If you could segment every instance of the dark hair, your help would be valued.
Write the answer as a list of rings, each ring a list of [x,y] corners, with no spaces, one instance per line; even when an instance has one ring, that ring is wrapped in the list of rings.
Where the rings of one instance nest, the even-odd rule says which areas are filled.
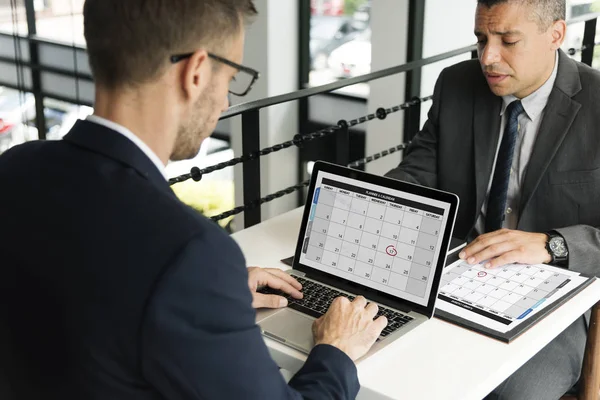
[[[478,5],[484,5],[490,8],[496,5],[509,2],[522,3],[531,6],[534,10],[535,15],[534,16],[537,20],[538,25],[541,31],[545,31],[553,23],[557,21],[566,19],[566,4],[565,0],[478,0]]]
[[[159,77],[168,66],[170,55],[194,51],[202,47],[209,51],[227,46],[229,40],[242,30],[249,18],[258,14],[252,0],[86,0],[84,6],[84,29],[90,66],[97,83],[109,88],[134,85],[151,81]]]

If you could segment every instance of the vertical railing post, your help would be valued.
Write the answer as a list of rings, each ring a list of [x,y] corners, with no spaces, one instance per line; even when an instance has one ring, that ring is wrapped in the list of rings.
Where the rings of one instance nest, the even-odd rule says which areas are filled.
[[[31,68],[31,76],[32,88],[35,101],[36,116],[35,119],[38,132],[38,138],[42,140],[46,139],[46,121],[44,111],[44,98],[42,94],[41,74],[40,69],[33,67],[35,68]],[[39,47],[38,43],[31,40],[31,36],[37,34],[34,0],[25,0],[26,15],[28,27],[28,41],[30,57],[30,61],[33,66],[40,66]],[[19,57],[17,53],[15,57]]]
[[[242,113],[242,153],[246,154],[258,151],[260,150],[260,117],[259,110],[252,110]],[[260,158],[258,157],[243,164],[243,203],[245,204],[251,201],[258,201],[261,197],[261,175]],[[244,212],[244,227],[248,228],[261,222],[261,206],[259,206]]]
[[[595,40],[597,25],[597,18],[593,18],[585,22],[585,27],[583,39],[582,49],[581,62],[587,65],[591,66],[593,61],[593,57],[595,44]]]
[[[335,161],[338,165],[347,166],[350,162],[350,140],[349,127],[348,122],[344,120],[340,120],[338,123],[339,130],[335,134]]]
[[[407,50],[407,61],[411,62],[423,59],[424,28],[425,24],[425,1],[419,0],[409,0],[409,18]],[[408,70],[406,74],[405,99],[420,97],[421,93],[422,77],[422,68]],[[411,140],[416,131],[414,129],[414,123],[408,115],[405,115],[402,141],[405,142]],[[419,129],[417,121],[417,131]]]
[[[298,90],[304,89],[309,82],[310,78],[311,65],[310,40],[311,14],[311,0],[298,0],[299,12],[299,59],[300,61],[298,79]],[[304,133],[310,131],[309,98],[304,97],[298,100],[298,109],[299,117],[298,132]],[[306,178],[306,153],[301,146],[298,146],[297,181],[302,183]],[[306,194],[305,190],[300,190],[296,192],[297,200],[297,206],[302,206],[306,199]]]
[[[417,103],[406,109],[406,113],[405,115],[406,121],[405,126],[406,128],[404,136],[404,142],[406,143],[412,140],[417,133],[420,129],[421,109],[421,101],[419,97],[414,97],[410,100]]]

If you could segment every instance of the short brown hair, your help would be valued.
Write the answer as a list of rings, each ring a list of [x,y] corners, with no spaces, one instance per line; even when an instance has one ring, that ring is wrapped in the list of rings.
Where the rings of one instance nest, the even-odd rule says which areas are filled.
[[[97,83],[109,88],[116,88],[122,86],[131,86],[151,81],[159,77],[168,66],[170,55],[194,51],[201,47],[209,50],[226,46],[229,39],[235,36],[244,26],[248,19],[257,13],[252,0],[86,0],[84,6],[84,32],[86,40],[90,66]]]

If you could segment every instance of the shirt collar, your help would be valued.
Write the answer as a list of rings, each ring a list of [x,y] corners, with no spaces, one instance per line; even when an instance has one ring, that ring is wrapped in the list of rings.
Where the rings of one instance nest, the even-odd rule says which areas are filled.
[[[537,90],[525,98],[521,99],[523,107],[528,117],[534,122],[541,114],[545,107],[556,80],[558,69],[559,54],[557,52],[555,56],[555,63],[553,72],[547,81]],[[509,104],[518,99],[514,95],[502,96],[503,101],[500,115],[502,116]]]
[[[117,132],[121,134],[134,143],[153,163],[164,177],[165,179],[169,179],[166,174],[165,166],[159,158],[146,143],[144,143],[141,139],[128,129],[121,125],[96,115],[91,115],[86,118],[87,121],[98,124]]]

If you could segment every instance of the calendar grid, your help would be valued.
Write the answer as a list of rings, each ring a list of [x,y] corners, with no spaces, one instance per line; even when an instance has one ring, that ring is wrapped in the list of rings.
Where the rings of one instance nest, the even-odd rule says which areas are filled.
[[[507,323],[514,320],[522,318],[553,295],[558,290],[571,281],[568,275],[550,271],[538,266],[524,265],[515,264],[508,267],[497,269],[486,269],[479,265],[470,265],[463,262],[443,274],[440,295],[450,299],[455,304],[460,305],[460,303],[475,307],[484,315],[501,317]]]
[[[408,205],[396,203],[349,190],[351,186],[328,181],[316,191],[306,242],[303,251],[307,259],[423,298],[434,270],[433,259],[437,249],[441,229],[443,210],[403,199]]]

